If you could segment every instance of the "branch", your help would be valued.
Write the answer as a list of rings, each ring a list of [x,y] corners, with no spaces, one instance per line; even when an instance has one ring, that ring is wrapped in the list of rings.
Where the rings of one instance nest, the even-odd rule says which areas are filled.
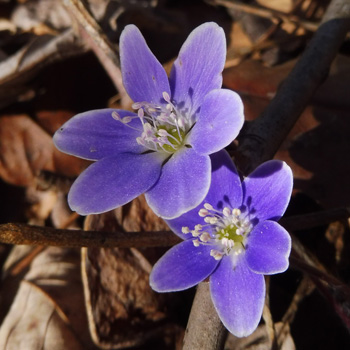
[[[103,232],[76,230],[57,229],[53,228],[10,223],[0,225],[0,241],[3,243],[25,245],[53,246],[68,247],[111,247],[130,248],[170,246],[178,243],[182,240],[170,231],[142,232]]]
[[[239,146],[237,152],[237,159],[243,172],[247,174],[263,162],[272,158],[286,137],[306,106],[312,96],[321,83],[326,79],[331,63],[335,57],[350,27],[350,0],[333,0],[327,10],[319,28],[287,79],[283,82],[275,97],[259,117],[248,125],[245,131],[241,134]]]
[[[20,223],[9,223],[0,225],[0,242],[5,244],[49,246],[72,247],[119,247],[123,248],[140,247],[173,246],[182,240],[170,231],[126,232],[103,232],[49,228],[49,227],[34,226]],[[302,230],[325,225],[338,220],[345,220],[350,218],[350,209],[346,208],[337,208],[329,210],[306,214],[302,215],[298,215],[282,218],[279,223],[289,231]]]

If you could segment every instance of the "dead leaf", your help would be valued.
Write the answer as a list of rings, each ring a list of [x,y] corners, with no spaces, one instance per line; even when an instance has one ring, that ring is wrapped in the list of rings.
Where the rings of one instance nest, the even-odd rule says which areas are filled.
[[[77,250],[56,248],[47,248],[34,259],[29,271],[21,283],[13,303],[0,329],[0,348],[4,350],[26,349],[37,350],[80,350],[91,348],[91,342],[87,328],[87,323],[82,294],[82,288],[80,276],[79,254]]]
[[[47,133],[28,116],[24,115],[6,115],[0,117],[0,177],[11,184],[23,186],[33,185],[35,176],[42,170],[57,171],[66,175],[75,175],[80,173],[87,164],[87,162],[64,154],[60,152],[55,148],[52,140],[52,136]]]
[[[176,339],[184,335],[179,330],[179,326],[174,325],[170,327],[164,322],[168,316],[166,312],[166,302],[169,303],[175,297],[170,294],[159,294],[150,289],[149,282],[149,274],[152,268],[152,264],[161,256],[165,249],[141,249],[92,249],[83,249],[83,276],[86,304],[92,336],[97,345],[106,349],[120,349],[125,347],[136,346],[144,343],[151,338],[157,335],[160,341],[165,342],[158,349],[165,349],[166,335]],[[120,230],[131,231],[154,230],[162,230],[167,229],[166,224],[152,212],[147,205],[143,195],[125,206],[109,213],[88,216],[85,223],[85,229],[100,231],[104,230],[113,232]]]
[[[271,343],[268,336],[265,325],[260,325],[252,334],[247,337],[239,338],[236,337],[229,333],[225,346],[225,350],[271,350]],[[295,350],[296,348],[292,337],[290,333],[289,325],[284,325],[280,322],[275,324],[277,333],[283,330],[284,335],[283,342],[279,345],[278,349],[283,350]]]

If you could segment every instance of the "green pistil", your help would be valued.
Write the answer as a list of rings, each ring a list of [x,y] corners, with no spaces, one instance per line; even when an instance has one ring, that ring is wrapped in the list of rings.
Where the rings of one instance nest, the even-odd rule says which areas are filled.
[[[237,227],[237,226],[232,224],[217,232],[217,238],[221,240],[221,239],[226,238],[235,242],[236,243],[243,243],[244,237],[243,235],[240,235],[236,233],[238,228]]]
[[[168,128],[164,126],[159,126],[158,130],[159,129],[163,129],[167,131],[172,137],[168,137],[168,140],[171,144],[172,145],[166,144],[163,145],[164,150],[168,152],[175,152],[181,146],[182,146],[185,135],[185,132],[182,130],[180,128],[178,133],[177,129],[175,128]],[[180,137],[179,135],[179,131],[180,133]]]

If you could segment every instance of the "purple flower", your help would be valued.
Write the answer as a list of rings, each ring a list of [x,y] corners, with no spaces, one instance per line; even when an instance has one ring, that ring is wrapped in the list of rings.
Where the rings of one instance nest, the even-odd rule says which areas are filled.
[[[223,29],[214,23],[205,23],[194,30],[183,45],[168,78],[162,66],[150,50],[137,27],[133,25],[126,26],[120,37],[121,67],[124,86],[134,102],[133,107],[137,113],[121,110],[105,109],[91,111],[77,115],[60,128],[54,136],[55,145],[63,152],[94,161],[77,179],[70,190],[68,200],[72,209],[83,215],[101,213],[123,205],[141,194],[146,193],[147,202],[156,214],[165,218],[172,219],[195,207],[203,200],[209,189],[211,176],[211,163],[209,155],[220,150],[232,142],[243,125],[243,105],[238,95],[230,90],[221,89],[226,52],[226,43]]]
[[[287,231],[276,222],[284,213],[289,202],[292,190],[293,180],[291,169],[284,162],[272,160],[263,164],[241,182],[235,166],[226,151],[221,151],[211,156],[213,169],[211,186],[207,195],[201,205],[176,219],[166,221],[174,232],[185,240],[171,249],[155,264],[150,277],[151,288],[159,292],[180,291],[194,286],[210,276],[210,288],[212,300],[220,318],[227,329],[236,336],[247,336],[255,330],[261,318],[265,295],[264,274],[273,274],[285,271],[288,267],[288,259],[291,248],[291,240]]]

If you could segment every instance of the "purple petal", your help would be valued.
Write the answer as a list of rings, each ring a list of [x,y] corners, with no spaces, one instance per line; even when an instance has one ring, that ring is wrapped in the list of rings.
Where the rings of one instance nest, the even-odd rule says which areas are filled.
[[[138,28],[134,25],[127,25],[120,36],[120,55],[122,76],[124,86],[129,95],[134,102],[142,102],[144,101],[157,104],[161,103],[166,104],[161,94],[166,91],[170,96],[170,90],[168,78],[165,71],[160,63],[148,47],[144,38]]]
[[[210,91],[221,87],[222,83],[222,71],[224,67],[226,56],[226,44],[225,35],[223,29],[216,24],[212,23],[205,23],[193,30],[181,48],[179,55],[172,68],[170,76],[170,81],[172,93],[172,98],[178,109],[182,106],[187,109],[189,114],[195,113],[202,103],[206,94]]]
[[[177,217],[186,212],[194,208],[203,200],[209,189],[211,176],[211,164],[209,156],[197,154],[193,149],[184,147],[173,154],[166,164],[163,166],[162,173],[158,181],[146,194],[146,199],[149,205],[157,215],[166,219],[171,219]]]
[[[224,207],[237,208],[241,206],[243,195],[241,181],[236,168],[232,160],[227,151],[223,150],[211,155],[210,157],[212,161],[212,179],[210,188],[204,202],[211,204],[216,210],[222,210]]]
[[[288,260],[291,249],[291,238],[287,231],[277,223],[273,221],[264,221],[255,226],[248,239],[246,249],[247,247],[245,258],[250,269],[257,273],[268,274],[273,274],[283,272],[287,269],[289,264]]]
[[[72,186],[68,196],[68,201],[71,209],[82,215],[93,214],[97,214],[108,211],[123,205],[135,198],[146,191],[158,180],[161,170],[161,165],[164,160],[158,153],[138,154],[125,153],[109,158],[104,158],[88,167],[77,179]]]
[[[255,217],[262,221],[267,219],[278,220],[284,213],[290,200],[293,184],[293,176],[290,167],[284,162],[276,160],[272,160],[266,162],[261,165],[243,181],[244,205],[247,207],[252,218]]]
[[[171,229],[171,230],[184,239],[189,238],[188,234],[184,235],[181,230],[184,226],[188,227],[192,230],[196,224],[207,225],[204,221],[204,218],[198,215],[199,210],[203,207],[204,203],[210,203],[215,209],[220,210],[227,206],[233,208],[237,208],[241,206],[242,200],[242,193],[241,182],[237,170],[228,153],[224,149],[210,156],[212,164],[212,175],[210,188],[206,197],[200,205],[188,212],[175,219],[169,220],[165,220]],[[206,231],[211,232],[211,228],[207,226]]]
[[[199,154],[210,154],[218,151],[229,145],[236,137],[243,125],[244,120],[242,99],[241,101],[240,96],[231,90],[221,89],[217,89],[210,92],[205,98],[201,107],[198,119],[189,137],[188,141]]]
[[[141,153],[145,148],[136,143],[136,138],[141,134],[143,129],[141,123],[138,118],[132,120],[126,125],[112,118],[112,112],[117,112],[121,118],[128,116],[135,116],[134,113],[128,111],[109,109],[103,109],[101,110],[94,110],[79,114],[74,117],[64,124],[55,134],[53,139],[57,148],[63,152],[86,159],[93,160],[98,160],[105,157],[109,157],[119,153],[128,152]],[[138,128],[140,131],[133,129]]]
[[[249,336],[256,328],[261,318],[264,304],[265,294],[265,283],[263,275],[253,273],[246,264],[242,256],[234,269],[232,265],[232,261],[230,257],[224,257],[217,269],[212,275],[210,279],[210,289],[213,302],[219,316],[225,327],[233,334],[238,337]]]
[[[210,255],[211,246],[200,245],[199,247],[194,247],[192,238],[180,243],[169,250],[154,266],[150,276],[150,284],[153,289],[158,292],[168,292],[185,290],[196,285],[208,277],[214,270],[219,262],[212,257]]]

